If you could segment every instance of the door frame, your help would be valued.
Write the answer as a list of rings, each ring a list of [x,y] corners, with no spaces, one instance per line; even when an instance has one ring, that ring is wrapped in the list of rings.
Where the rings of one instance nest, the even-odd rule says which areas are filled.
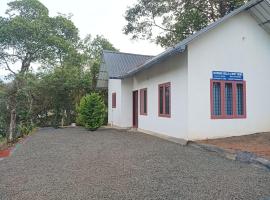
[[[134,90],[132,93],[132,124],[133,128],[138,128],[138,124],[139,112],[139,94],[138,90]]]

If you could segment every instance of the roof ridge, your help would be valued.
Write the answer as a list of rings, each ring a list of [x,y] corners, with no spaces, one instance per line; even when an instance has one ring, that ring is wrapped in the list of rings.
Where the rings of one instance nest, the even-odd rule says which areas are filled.
[[[155,57],[155,55],[146,55],[142,54],[130,53],[124,52],[114,51],[108,50],[104,50],[102,51],[108,53],[123,54],[129,55],[140,56]]]

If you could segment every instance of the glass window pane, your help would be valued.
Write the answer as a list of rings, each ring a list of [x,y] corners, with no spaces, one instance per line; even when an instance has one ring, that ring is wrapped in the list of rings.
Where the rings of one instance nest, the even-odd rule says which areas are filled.
[[[243,90],[243,84],[237,84],[237,114],[240,115],[244,115],[244,105]]]
[[[165,114],[168,114],[169,116],[170,112],[170,86],[166,86],[165,89]]]
[[[226,115],[233,115],[233,90],[232,83],[226,83],[225,86],[225,101]]]
[[[159,91],[159,96],[160,94],[159,99],[159,110],[160,112],[158,113],[163,114],[163,95],[164,97],[163,92],[163,86],[160,86]]]
[[[214,82],[213,85],[213,115],[218,116],[222,115],[221,114],[221,84],[216,82]]]
[[[143,110],[144,108],[144,113],[147,113],[147,90],[142,91],[144,92],[143,98],[144,96],[144,101],[143,106],[144,104]]]

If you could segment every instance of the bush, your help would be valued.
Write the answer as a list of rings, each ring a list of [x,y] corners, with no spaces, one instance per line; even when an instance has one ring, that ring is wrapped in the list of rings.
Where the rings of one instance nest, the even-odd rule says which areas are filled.
[[[79,106],[77,106],[77,115],[76,122],[81,125],[85,126],[88,129],[92,131],[96,130],[103,125],[106,114],[106,107],[102,97],[97,93],[92,93],[92,94],[84,96],[81,100]]]
[[[5,137],[6,133],[5,134],[6,130],[6,122],[5,121],[1,119],[1,115],[0,117],[0,137]]]
[[[7,104],[6,104],[7,102],[5,98],[4,99],[2,95],[1,94],[1,90],[0,93],[0,137],[5,137],[6,135],[6,130],[8,126],[8,117],[9,117],[7,109]]]
[[[28,135],[34,130],[35,126],[32,124],[22,124],[22,123],[18,125],[18,130],[20,134],[20,136]]]

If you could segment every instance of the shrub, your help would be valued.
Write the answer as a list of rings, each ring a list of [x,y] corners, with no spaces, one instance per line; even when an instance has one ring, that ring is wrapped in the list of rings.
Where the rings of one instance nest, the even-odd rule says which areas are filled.
[[[9,115],[8,114],[7,107],[6,103],[7,103],[6,99],[5,99],[1,96],[1,92],[0,94],[0,137],[5,137],[6,135],[6,130],[8,126],[8,119]]]
[[[24,124],[22,123],[18,125],[18,131],[19,131],[21,136],[28,135],[34,130],[35,126],[32,124]]]
[[[103,125],[105,116],[106,114],[106,107],[104,102],[101,96],[97,93],[92,93],[92,94],[84,96],[81,100],[79,106],[77,106],[77,115],[76,122],[81,125],[85,126],[88,129],[92,131],[96,130]]]

